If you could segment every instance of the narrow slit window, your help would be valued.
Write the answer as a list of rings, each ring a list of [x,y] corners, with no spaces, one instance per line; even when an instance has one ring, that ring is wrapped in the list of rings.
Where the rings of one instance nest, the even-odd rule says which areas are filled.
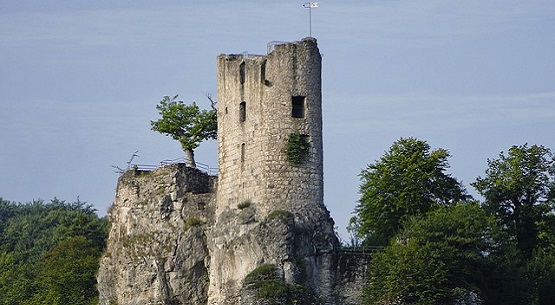
[[[265,74],[266,70],[266,61],[264,61],[261,65],[261,82],[264,83],[266,82],[266,78]]]
[[[243,61],[240,65],[240,83],[243,84],[244,84],[245,80],[245,64]]]
[[[304,118],[305,116],[305,97],[303,96],[293,96],[292,99],[292,110],[291,114],[293,118]]]
[[[240,103],[239,108],[239,114],[240,122],[242,122],[246,121],[246,101],[245,103],[244,101]]]
[[[242,143],[241,146],[241,162],[244,162],[245,158],[245,143]]]

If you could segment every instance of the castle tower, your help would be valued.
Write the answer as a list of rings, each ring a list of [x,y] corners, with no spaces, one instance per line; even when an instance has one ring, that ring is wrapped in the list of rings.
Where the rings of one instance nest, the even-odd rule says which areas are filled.
[[[271,264],[278,267],[285,282],[292,284],[301,284],[323,299],[328,299],[331,292],[330,265],[331,254],[339,243],[333,231],[333,221],[323,203],[323,164],[321,78],[321,58],[315,38],[306,38],[298,42],[268,45],[272,48],[267,56],[245,55],[218,55],[218,127],[219,171],[216,199],[215,223],[210,232],[210,285],[208,297],[208,304],[242,304],[243,281],[247,275],[262,264]],[[296,156],[302,157],[300,162],[293,162],[287,151],[292,146],[298,149]],[[276,215],[285,216],[283,221],[275,219]],[[296,144],[290,145],[292,138],[297,140]]]
[[[241,203],[250,202],[261,217],[275,210],[291,211],[296,214],[309,206],[323,204],[323,163],[322,140],[321,81],[321,58],[315,38],[306,38],[299,42],[278,44],[273,46],[274,50],[266,56],[222,55],[218,56],[218,125],[219,175],[217,199],[217,213],[227,208],[235,208]],[[285,152],[288,139],[296,133],[309,144],[304,161],[296,166],[289,161]]]

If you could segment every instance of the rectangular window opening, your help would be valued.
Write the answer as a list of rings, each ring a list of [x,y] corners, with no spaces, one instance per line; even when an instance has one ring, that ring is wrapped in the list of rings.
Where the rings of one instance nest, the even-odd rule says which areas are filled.
[[[246,120],[246,102],[244,101],[240,103],[239,112],[240,122],[245,122]]]
[[[293,118],[304,118],[305,116],[305,100],[306,100],[305,96],[293,96],[292,99],[292,110],[291,114]]]

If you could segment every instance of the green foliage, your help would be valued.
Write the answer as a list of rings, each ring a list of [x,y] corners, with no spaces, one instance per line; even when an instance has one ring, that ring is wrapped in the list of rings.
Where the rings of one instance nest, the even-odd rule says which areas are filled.
[[[442,176],[447,164],[445,151],[428,152],[429,148],[425,143],[411,139],[400,139],[381,160],[362,172],[361,201],[351,225],[354,232],[371,235],[398,232],[384,251],[373,256],[365,299],[367,304],[432,304],[543,305],[552,304],[555,299],[555,160],[550,150],[542,146],[512,146],[506,154],[501,153],[498,160],[489,160],[485,178],[479,177],[473,185],[486,200],[482,205],[469,201],[462,188],[453,178]],[[384,230],[376,227],[376,222],[386,226],[395,225]]]
[[[193,158],[193,150],[197,148],[202,141],[210,139],[216,139],[217,135],[217,114],[212,101],[209,96],[207,97],[211,100],[213,109],[209,110],[201,110],[194,102],[188,106],[181,101],[177,101],[178,95],[176,95],[172,98],[165,96],[156,107],[161,117],[158,121],[151,121],[151,130],[170,136],[180,143],[188,158]],[[194,164],[194,159],[189,161]]]
[[[275,278],[277,273],[276,266],[272,264],[263,264],[256,268],[247,275],[243,281],[247,284],[259,283],[258,282],[269,280]]]
[[[302,286],[285,283],[283,279],[278,276],[278,270],[276,266],[272,264],[263,264],[255,269],[244,278],[243,285],[248,289],[252,289],[256,290],[256,297],[261,300],[264,300],[264,304],[272,305],[291,304],[300,304],[315,305],[320,303],[317,297],[312,293]]]
[[[98,217],[92,207],[80,201],[69,203],[55,199],[49,205],[39,201],[28,204],[21,204],[4,201],[0,198],[0,264],[0,304],[90,304],[97,303],[97,294],[95,286],[95,275],[98,268],[100,255],[104,248],[108,231],[108,219]]]
[[[63,241],[49,251],[45,253],[36,266],[38,271],[36,281],[40,283],[38,291],[35,295],[32,302],[34,304],[54,305],[77,304],[88,305],[97,296],[95,276],[99,266],[100,249],[96,248],[83,236],[76,236]]]
[[[527,297],[526,304],[535,305],[544,305],[553,304],[555,297],[555,253],[539,252],[530,260],[526,264],[522,269],[522,275],[524,280],[524,284],[523,288],[527,291]]]
[[[139,247],[147,245],[149,245],[153,242],[154,236],[151,234],[135,234],[131,235],[127,235],[123,237],[122,242],[122,246],[125,247],[132,247],[136,246]]]
[[[422,215],[442,205],[451,205],[469,199],[464,188],[460,183],[445,172],[449,165],[447,160],[450,155],[446,149],[431,150],[427,143],[413,138],[402,138],[393,144],[381,159],[370,165],[360,174],[362,184],[360,188],[361,198],[355,210],[355,216],[351,219],[350,230],[356,233],[360,238],[366,238],[366,244],[383,245],[388,244],[390,238],[402,229],[403,223],[412,215]]]
[[[485,178],[480,177],[472,184],[485,199],[484,206],[491,214],[497,216],[510,235],[516,239],[519,248],[527,258],[532,257],[533,251],[539,247],[545,248],[554,246],[552,233],[554,228],[555,188],[555,161],[553,155],[549,149],[542,146],[533,145],[529,147],[526,143],[522,146],[512,146],[506,155],[500,152],[499,159],[489,160]]]
[[[291,134],[288,139],[286,143],[285,149],[285,153],[287,157],[288,162],[294,165],[299,165],[303,164],[308,156],[309,152],[310,145],[308,141],[308,137],[306,135],[302,135],[297,132]]]
[[[395,301],[404,304],[452,304],[460,297],[461,291],[474,292],[482,292],[480,272],[487,269],[480,269],[487,265],[487,255],[496,251],[496,244],[490,229],[491,221],[477,204],[459,204],[452,207],[442,207],[422,217],[412,217],[391,245],[387,247],[383,253],[377,255],[371,264],[370,281],[367,291],[367,300],[369,304],[384,304]]]
[[[267,217],[267,221],[270,221],[276,219],[280,220],[287,223],[292,221],[294,220],[294,216],[291,212],[283,210],[273,210]]]
[[[191,217],[187,219],[185,227],[186,227],[186,229],[190,228],[194,226],[198,226],[202,225],[202,221],[196,218],[192,217]]]
[[[252,203],[250,200],[246,200],[242,202],[237,205],[238,209],[242,209],[241,210],[245,208],[250,207]]]

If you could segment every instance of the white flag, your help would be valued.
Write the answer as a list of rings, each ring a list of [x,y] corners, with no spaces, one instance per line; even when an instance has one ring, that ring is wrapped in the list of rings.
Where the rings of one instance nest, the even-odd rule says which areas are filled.
[[[316,8],[318,7],[318,3],[316,2],[306,2],[308,3],[304,3],[303,6],[305,8]]]

